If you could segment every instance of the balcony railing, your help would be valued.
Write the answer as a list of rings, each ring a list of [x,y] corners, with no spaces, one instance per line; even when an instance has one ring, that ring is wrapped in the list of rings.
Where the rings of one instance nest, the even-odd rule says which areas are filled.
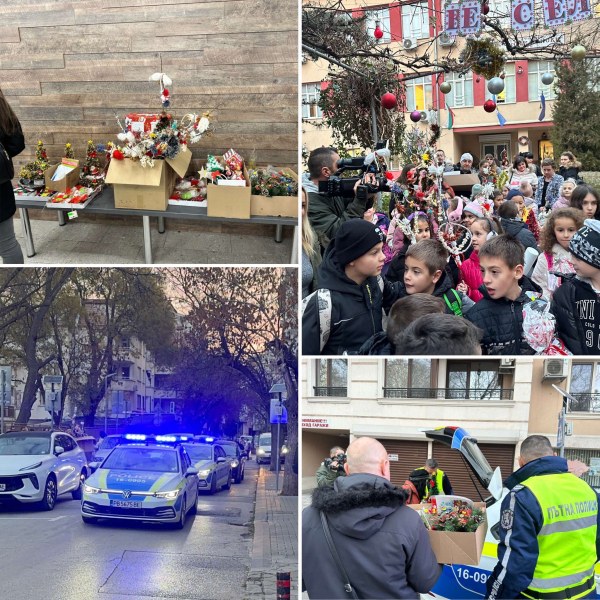
[[[600,393],[572,393],[571,396],[575,399],[571,401],[569,407],[570,412],[585,412],[600,413]]]
[[[335,397],[347,397],[347,387],[335,386],[314,386],[315,396],[324,397],[322,396]]]
[[[465,388],[425,388],[415,387],[407,388],[383,387],[384,398],[402,398],[443,399],[472,400],[512,400],[513,396],[513,389]]]

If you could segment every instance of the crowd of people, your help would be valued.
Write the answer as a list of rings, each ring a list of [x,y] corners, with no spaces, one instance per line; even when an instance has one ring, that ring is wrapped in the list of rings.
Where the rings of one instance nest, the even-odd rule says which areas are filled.
[[[516,157],[510,167],[503,166],[493,155],[486,155],[476,167],[471,153],[464,153],[456,165],[447,160],[443,150],[431,150],[404,167],[390,187],[389,210],[377,209],[372,194],[357,193],[363,181],[357,180],[354,197],[332,196],[319,191],[319,184],[336,174],[339,157],[335,149],[325,147],[314,150],[308,158],[308,174],[303,178],[302,339],[304,355],[482,354],[597,354],[600,350],[600,304],[595,301],[600,290],[600,194],[580,178],[581,165],[570,151],[561,154],[559,165],[547,157],[538,166],[529,152]],[[447,172],[471,175],[477,182],[460,195],[446,182]]]

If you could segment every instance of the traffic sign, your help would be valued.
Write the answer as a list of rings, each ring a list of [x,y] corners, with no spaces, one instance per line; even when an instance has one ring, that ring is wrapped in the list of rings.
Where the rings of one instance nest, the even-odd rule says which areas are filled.
[[[12,405],[12,368],[9,366],[0,366],[0,403],[5,406]]]
[[[50,388],[54,391],[62,387],[63,377],[62,375],[44,375],[42,378],[42,382],[45,387]]]
[[[278,423],[283,424],[287,424],[287,409],[280,403],[278,399],[271,399],[270,410],[270,424],[276,424]]]

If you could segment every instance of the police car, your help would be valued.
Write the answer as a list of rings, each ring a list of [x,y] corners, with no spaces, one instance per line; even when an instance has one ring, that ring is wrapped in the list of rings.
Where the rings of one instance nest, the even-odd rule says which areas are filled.
[[[172,446],[156,443],[147,444],[142,442],[137,444],[121,445],[115,447],[99,466],[95,473],[86,481],[83,490],[81,514],[84,523],[94,523],[100,518],[159,522],[172,524],[179,529],[183,528],[188,514],[195,514],[198,497],[198,471],[193,466],[185,449],[179,445]]]
[[[467,431],[458,427],[446,427],[438,429],[425,431],[426,437],[444,444],[460,452],[476,478],[482,486],[490,492],[490,496],[485,499],[488,524],[488,529],[481,558],[478,565],[472,566],[456,564],[443,566],[442,574],[430,594],[436,597],[452,600],[467,600],[484,598],[486,594],[486,584],[497,562],[497,556],[499,536],[498,532],[502,499],[510,492],[502,485],[502,477],[499,466],[493,470],[479,447],[475,438],[469,435]],[[600,562],[596,569],[596,580],[600,587]]]
[[[211,442],[203,443],[183,444],[193,463],[198,472],[198,487],[200,491],[206,491],[210,494],[216,493],[218,489],[222,489],[229,490],[231,486],[232,472],[232,465],[221,445],[212,443],[213,438],[208,438]]]

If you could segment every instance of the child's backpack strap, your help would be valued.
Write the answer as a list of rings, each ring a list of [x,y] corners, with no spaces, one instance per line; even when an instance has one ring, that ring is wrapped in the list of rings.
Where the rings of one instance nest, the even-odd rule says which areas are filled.
[[[314,297],[317,303],[319,330],[319,340],[320,352],[322,352],[328,341],[331,329],[332,303],[330,289],[318,289],[302,300],[302,317],[306,308],[306,307],[313,297]]]
[[[463,317],[462,308],[462,302],[460,296],[457,291],[452,287],[450,291],[454,297],[454,300],[450,301],[447,294],[443,294],[443,298],[445,302],[448,307],[455,315]]]

